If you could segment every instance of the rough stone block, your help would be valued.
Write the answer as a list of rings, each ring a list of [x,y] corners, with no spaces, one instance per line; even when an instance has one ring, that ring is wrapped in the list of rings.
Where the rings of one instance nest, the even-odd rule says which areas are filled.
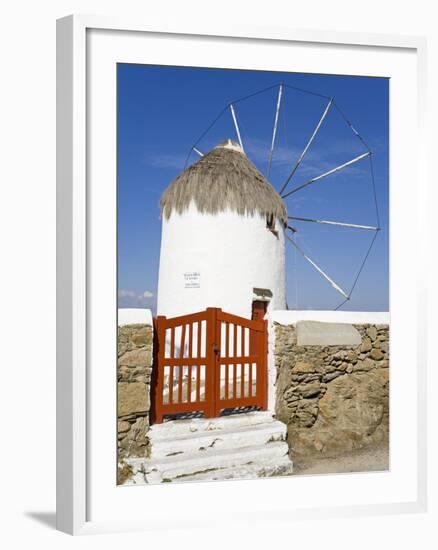
[[[353,372],[360,372],[358,371],[366,372],[371,370],[375,368],[375,364],[368,358],[363,359],[365,360],[359,361],[353,366]]]
[[[120,417],[127,416],[131,414],[137,414],[146,413],[150,407],[149,395],[147,391],[147,387],[145,384],[137,382],[133,383],[121,382],[118,385],[118,416]]]
[[[321,390],[320,383],[317,379],[308,383],[300,385],[299,388],[299,392],[301,393],[302,397],[307,398],[313,397],[319,394]]]
[[[373,349],[370,353],[370,357],[374,360],[379,361],[383,359],[384,357],[384,356],[383,352],[379,349]]]
[[[321,367],[315,364],[312,364],[308,362],[297,361],[293,368],[292,369],[292,373],[295,374],[319,373],[322,370]]]
[[[152,344],[152,331],[150,327],[143,327],[134,331],[131,337],[132,342],[137,346],[144,346]]]
[[[336,371],[329,373],[326,374],[323,378],[323,382],[329,382],[344,374],[344,372],[342,371],[336,370]]]
[[[372,348],[371,340],[369,338],[365,338],[360,348],[361,353],[365,353],[369,352]]]
[[[151,351],[145,348],[141,348],[139,349],[135,349],[131,351],[128,351],[118,358],[119,366],[140,367],[147,367],[151,365],[152,361],[152,356]]]
[[[370,338],[373,343],[376,340],[377,336],[377,330],[375,326],[371,326],[366,330],[367,334]]]
[[[118,424],[118,430],[119,434],[122,433],[122,434],[130,430],[131,426],[132,425],[128,422],[124,421],[119,421]]]

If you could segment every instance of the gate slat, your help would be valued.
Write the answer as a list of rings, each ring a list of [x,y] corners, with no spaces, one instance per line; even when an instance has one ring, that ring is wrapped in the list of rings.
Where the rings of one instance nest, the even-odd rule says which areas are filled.
[[[242,398],[245,397],[245,363],[242,363],[241,366],[241,378],[240,395]]]
[[[175,329],[173,326],[170,330],[171,335],[170,352],[170,357],[173,358],[175,357]]]
[[[196,366],[196,401],[199,402],[200,402],[200,383],[201,369],[201,365],[199,364],[197,365]]]
[[[197,357],[200,358],[201,356],[201,351],[202,329],[201,331],[202,326],[201,321],[198,321],[197,324]]]
[[[188,368],[188,373],[187,392],[187,402],[190,403],[191,401],[192,381],[192,365],[189,365]]]
[[[183,379],[183,374],[184,368],[182,365],[178,367],[179,371],[178,382],[178,403],[182,403],[182,399]]]
[[[174,375],[174,366],[172,365],[170,366],[169,367],[169,403],[173,403],[173,395]]]
[[[183,402],[182,392],[183,388],[183,380],[184,366],[180,364],[179,368],[178,397],[178,402],[181,403]],[[184,358],[185,346],[186,324],[184,323],[181,327],[180,351],[179,356],[180,358]]]
[[[192,342],[193,336],[193,322],[189,323],[189,334],[188,353],[188,357],[191,358],[192,358],[192,352],[193,346]]]
[[[243,362],[242,361],[240,370],[241,374],[240,383],[240,393],[239,397],[243,398],[244,396],[245,398],[244,383],[244,377],[245,363]],[[245,338],[246,328],[242,326],[241,329],[241,356],[244,357],[245,355]]]
[[[183,358],[184,356],[185,346],[185,342],[186,326],[184,323],[181,328],[181,332],[180,349],[180,355],[179,353],[180,358]]]

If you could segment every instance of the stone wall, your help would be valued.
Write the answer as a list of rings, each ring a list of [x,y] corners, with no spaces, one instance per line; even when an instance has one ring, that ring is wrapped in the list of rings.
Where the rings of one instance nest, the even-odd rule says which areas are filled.
[[[319,456],[332,456],[371,445],[388,444],[389,434],[389,325],[353,324],[360,336],[358,345],[298,345],[297,336],[298,323],[286,326],[274,322],[275,336],[276,396],[276,416],[288,425],[288,440],[292,458]]]
[[[118,327],[118,446],[119,460],[128,457],[140,457],[147,456],[149,451],[149,443],[147,435],[149,428],[150,388],[152,365],[153,327],[145,324],[132,324]]]

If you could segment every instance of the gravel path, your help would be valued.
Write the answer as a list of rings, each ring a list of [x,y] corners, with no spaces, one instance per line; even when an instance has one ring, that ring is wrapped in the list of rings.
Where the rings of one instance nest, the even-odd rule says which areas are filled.
[[[323,474],[332,473],[360,472],[379,471],[385,471],[389,470],[389,447],[387,445],[383,446],[363,449],[334,457],[320,458],[309,460],[294,460],[294,470],[293,475]]]

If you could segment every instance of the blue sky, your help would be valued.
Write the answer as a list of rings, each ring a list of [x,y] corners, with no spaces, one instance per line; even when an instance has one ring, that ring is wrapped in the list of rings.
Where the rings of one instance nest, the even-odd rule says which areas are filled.
[[[159,201],[161,193],[183,169],[193,144],[204,153],[228,137],[237,139],[230,111],[226,110],[205,136],[198,142],[199,138],[228,103],[234,102],[246,154],[266,174],[278,89],[279,82],[314,93],[310,94],[288,88],[284,90],[270,180],[278,191],[291,171],[327,104],[325,96],[334,98],[336,104],[351,122],[373,152],[373,165],[381,229],[352,295],[342,310],[388,310],[388,192],[388,146],[389,80],[380,78],[170,67],[118,64],[118,271],[119,304],[123,307],[155,307],[161,232]],[[289,215],[377,226],[369,158],[365,159],[286,198]],[[303,222],[292,222],[298,230],[296,241],[348,294],[373,236],[371,232]],[[350,160],[366,150],[345,122],[338,109],[332,107],[312,145],[288,187],[287,191],[332,168]],[[344,300],[288,243],[286,252],[288,306],[295,309],[333,309]],[[243,101],[235,100],[271,86],[275,87]],[[193,152],[187,162],[195,162],[199,157]]]

